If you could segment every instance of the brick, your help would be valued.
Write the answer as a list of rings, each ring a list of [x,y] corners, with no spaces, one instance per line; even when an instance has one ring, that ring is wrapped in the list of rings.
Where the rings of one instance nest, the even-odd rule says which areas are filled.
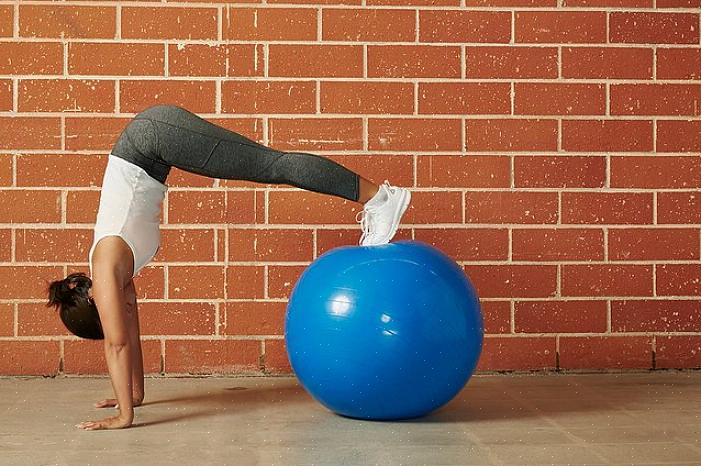
[[[317,10],[309,8],[235,8],[231,9],[227,7],[223,10],[222,27],[222,35],[224,40],[268,41],[317,41]]]
[[[661,264],[656,266],[655,270],[656,276],[656,288],[658,296],[701,296],[701,267],[697,264]]]
[[[243,372],[255,372],[259,371],[260,342],[251,340],[231,340],[213,339],[211,340],[166,340],[165,355],[165,372],[170,373],[215,374],[229,374]]]
[[[507,229],[467,228],[453,228],[445,229],[431,228],[429,229],[415,229],[415,239],[433,245],[444,252],[457,261],[502,260],[507,260],[509,243]]]
[[[418,91],[418,114],[511,114],[511,87],[509,83],[420,83]]]
[[[58,38],[116,38],[116,7],[38,5],[20,5],[19,12],[19,33],[21,37]]]
[[[592,265],[563,265],[561,275],[561,290],[562,296],[652,296],[652,266],[646,265],[624,265],[594,264]]]
[[[66,221],[69,223],[85,223],[94,224],[96,220],[96,216],[99,206],[100,190],[82,190],[80,191],[68,191],[66,199]],[[60,195],[57,201],[60,204]],[[55,221],[60,221],[60,216]]]
[[[556,368],[556,339],[552,337],[490,337],[485,338],[481,356],[476,371],[502,371],[525,370],[547,370]]]
[[[658,44],[659,43],[680,44],[699,44],[699,17],[697,13],[679,13],[647,12],[611,12],[609,17],[610,37],[611,42]]]
[[[63,47],[61,43],[23,42],[0,42],[0,74],[11,75],[17,75],[30,74],[41,75],[62,74],[63,68]]]
[[[368,122],[368,150],[417,151],[460,151],[462,143],[461,139],[460,120],[456,119],[415,118],[407,119],[371,118]]]
[[[606,331],[607,323],[607,308],[606,301],[577,300],[559,301],[520,301],[515,303],[514,317],[515,321],[515,332],[520,333],[601,333]]]
[[[484,330],[485,334],[510,334],[511,322],[510,301],[482,301],[480,304],[484,325]]]
[[[657,223],[662,224],[678,224],[701,223],[701,199],[697,192],[659,192],[657,199]]]
[[[329,229],[317,229],[317,245],[316,258],[325,252],[337,247],[348,246],[358,246],[362,231],[356,225],[353,229],[341,229],[337,228]],[[407,227],[400,226],[395,235],[392,241],[407,240],[412,240],[412,229]]]
[[[594,336],[590,337],[559,337],[559,366],[564,369],[616,369],[623,368],[630,369],[634,368],[647,369],[652,368],[652,346],[650,337],[641,337]]]
[[[699,260],[699,229],[665,229],[659,228],[643,229],[638,228],[634,229],[611,229],[608,235],[609,260]]]
[[[338,197],[307,191],[297,190],[295,191],[270,191],[268,198],[268,222],[272,224],[355,224],[355,216],[362,206]]]
[[[121,14],[121,37],[125,39],[167,39],[200,40],[217,40],[217,10],[213,8],[148,7],[123,7]]]
[[[207,266],[201,265],[191,266],[169,266],[168,279],[168,297],[172,299],[195,299],[199,298],[222,299],[224,296],[224,268],[221,266]]]
[[[166,183],[170,188],[179,187],[201,187],[205,188],[220,187],[226,186],[216,179],[179,169],[176,167],[171,167]]]
[[[460,43],[508,43],[511,38],[511,13],[506,11],[476,11],[454,10],[439,10],[421,9],[419,13],[419,42]]]
[[[0,117],[0,150],[43,149],[61,149],[61,123],[59,118],[23,117]]]
[[[560,228],[556,229],[514,229],[512,233],[512,260],[517,261],[595,261],[604,259],[604,235],[603,230],[590,228],[584,229],[571,229]]]
[[[266,3],[275,4],[301,4],[324,5],[361,5],[361,0],[272,0]],[[251,1],[255,2],[258,0],[245,0],[246,2]]]
[[[337,41],[390,42],[394,41],[407,42],[412,42],[416,41],[415,11],[406,9],[333,9],[322,9],[322,40]],[[314,31],[316,30],[316,24],[312,24]]]
[[[515,83],[515,91],[514,114],[533,115],[604,115],[606,111],[606,90],[604,84],[577,84],[555,83]]]
[[[168,67],[170,76],[207,76],[244,77],[263,76],[265,59],[264,44],[223,44],[219,45],[199,44],[178,44],[176,45],[168,45]]]
[[[411,203],[409,207],[402,218],[402,222],[408,224],[431,224],[462,223],[463,210],[462,203],[462,193],[454,191],[435,191],[429,192],[422,191],[412,193]]]
[[[515,14],[515,43],[522,43],[606,43],[606,12],[600,11],[539,11],[531,12],[518,10]]]
[[[14,13],[14,9],[13,5],[2,5],[0,8],[0,37],[10,37],[13,35]]]
[[[468,151],[557,151],[557,121],[546,119],[479,119],[466,121],[466,142]]]
[[[658,0],[660,1],[655,3],[658,8],[676,8],[674,7],[689,8],[698,7],[699,5],[698,0]]]
[[[651,224],[653,220],[653,193],[578,192],[563,192],[561,202],[562,224]]]
[[[0,336],[14,336],[14,305],[10,303],[2,303],[0,306]]]
[[[11,80],[0,80],[0,111],[12,111],[13,107],[13,85]]]
[[[93,241],[93,231],[88,229],[17,229],[16,234],[16,261],[21,262],[78,262],[87,261],[88,253]]]
[[[562,120],[562,148],[569,152],[589,152],[593,151],[604,152],[620,152],[653,151],[653,127],[651,121],[637,120]]]
[[[137,299],[141,300],[146,299],[161,299],[165,298],[165,274],[164,267],[160,266],[147,266],[141,270],[134,280],[137,295]]]
[[[611,302],[611,329],[615,332],[697,332],[701,331],[701,301],[695,300],[623,300]]]
[[[222,111],[227,113],[262,114],[279,113],[316,113],[316,84],[312,82],[288,81],[229,81],[222,83]]]
[[[159,44],[137,43],[108,43],[70,42],[68,46],[68,73],[72,75],[138,76],[163,76],[165,69],[165,58],[163,45]]]
[[[480,298],[521,298],[550,297],[555,295],[557,284],[557,267],[549,265],[470,265],[465,267],[465,271],[477,289]]]
[[[106,375],[109,373],[105,358],[104,347],[104,342],[100,341],[80,340],[64,342],[64,371],[66,374],[81,375]],[[145,374],[157,374],[161,372],[161,345],[159,340],[141,340],[144,369]]]
[[[269,146],[278,150],[304,152],[322,150],[363,150],[363,127],[362,120],[358,118],[328,118],[280,119],[270,118],[268,123],[269,137]]]
[[[56,187],[61,186],[82,187],[101,186],[107,160],[106,156],[101,156],[78,154],[67,155],[63,154],[53,154],[49,155],[37,154],[19,154],[16,159],[17,169],[16,186],[25,186]]]
[[[606,182],[606,158],[594,156],[515,156],[514,161],[514,184],[516,188],[522,187],[529,188],[593,188],[604,187]]]
[[[430,7],[439,6],[460,6],[460,0],[366,0],[366,5],[382,5],[405,6],[432,6]],[[361,0],[342,0],[338,3],[347,3],[354,2],[355,4],[359,4]]]
[[[701,48],[665,48],[661,47],[656,49],[657,57],[657,74],[656,72],[657,79],[666,79],[697,80],[701,79]]]
[[[19,303],[17,316],[18,326],[18,336],[24,337],[29,336],[67,336],[71,335],[62,322],[58,310],[51,307],[47,307],[43,303]]]
[[[696,188],[701,187],[701,157],[682,156],[676,157],[639,157],[625,156],[625,157],[611,157],[611,187],[624,188]]]
[[[289,298],[292,290],[299,279],[302,273],[306,270],[306,266],[269,265],[268,268],[268,296],[271,298]]]
[[[701,336],[689,335],[691,336],[657,336],[655,358],[656,368],[697,368],[701,367]]]
[[[0,154],[0,186],[11,186],[13,183],[13,156],[10,154]]]
[[[61,196],[59,191],[54,191],[42,190],[38,191],[22,190],[0,190],[0,223],[56,223],[61,221]]]
[[[0,362],[0,375],[16,376],[21,375],[35,375],[54,376],[58,373],[60,356],[59,351],[59,341],[0,341],[0,352],[3,356]],[[31,354],[31,358],[26,356]]]
[[[701,115],[701,85],[673,84],[612,84],[610,91],[610,109],[611,115],[678,115],[697,116]]]
[[[414,164],[413,155],[409,154],[398,154],[386,155],[376,154],[362,155],[341,155],[327,156],[327,158],[338,163],[352,171],[378,184],[385,180],[391,180],[392,184],[408,187],[413,186],[413,168]]]
[[[0,267],[0,299],[46,299],[50,283],[55,280],[59,280],[63,278],[63,267],[39,266],[31,266],[8,265]],[[16,286],[19,282],[23,286]]]
[[[216,260],[215,255],[215,242],[213,229],[167,229],[161,228],[161,246],[158,252],[154,258],[155,262],[210,262]]]
[[[355,82],[329,81],[320,83],[320,112],[325,113],[362,114],[412,114],[414,107],[414,84],[406,83],[374,82]],[[312,97],[316,95],[312,91]]]
[[[265,297],[265,267],[261,266],[227,265],[226,270],[226,298],[233,299],[258,299]],[[270,277],[271,271],[269,266],[269,271],[268,286],[271,286],[272,277]]]
[[[481,192],[467,192],[465,202],[466,215],[464,220],[469,223],[484,223],[495,224],[522,223],[533,224],[556,223],[558,216],[558,204],[557,193],[551,192],[532,192],[500,191],[494,192],[485,191]]]
[[[367,78],[461,78],[461,73],[460,47],[441,46],[441,47],[421,45],[367,45]]]
[[[697,152],[701,151],[701,120],[697,120],[681,121],[682,120],[671,121],[657,120],[657,131],[656,148],[658,152]]]
[[[285,341],[281,339],[277,340],[265,340],[265,352],[263,356],[264,364],[264,369],[266,373],[292,374],[291,366],[285,346]]]
[[[222,328],[222,334],[227,335],[284,335],[284,327],[286,302],[242,301],[238,302],[226,302],[224,305],[225,312],[224,321]]]
[[[466,78],[485,78],[489,79],[500,78],[534,78],[553,79],[558,77],[558,53],[556,47],[544,47],[480,46],[476,47],[466,46]]]
[[[653,6],[652,0],[564,0],[562,6],[568,7],[575,7],[579,6],[588,7],[615,7],[622,8],[626,7],[635,8],[652,8]]]
[[[422,155],[417,158],[417,187],[449,187],[462,188],[466,187],[473,188],[481,187],[486,188],[505,188],[510,187],[510,177],[511,163],[509,157],[492,155],[486,156],[461,156],[435,155]]]
[[[255,211],[254,196],[252,192],[229,192],[218,190],[214,191],[169,191],[168,196],[168,224],[189,224],[193,223],[210,224],[223,224],[227,222],[227,216],[236,214],[236,223],[246,224],[255,222]]]
[[[297,44],[293,45],[277,44],[270,44],[269,48],[268,63],[268,77],[312,77],[316,78],[335,77],[363,77],[363,47],[354,45],[307,45]]]
[[[92,116],[90,117],[66,117],[65,122],[65,135],[66,150],[74,151],[81,150],[95,150],[110,151],[119,136],[125,128],[131,119],[127,118],[118,118],[98,117]]]
[[[120,108],[121,112],[137,113],[152,105],[161,104],[169,104],[181,106],[195,113],[215,113],[215,83],[211,81],[154,80],[141,81],[137,80],[122,80],[120,84]]]
[[[229,229],[229,261],[272,261],[277,262],[300,261],[311,261],[313,250],[313,232],[309,230],[281,229]]]
[[[161,302],[144,302],[139,304],[139,318],[142,335],[214,335],[216,322],[216,307],[214,303],[208,302],[180,302],[168,301],[167,303]]]
[[[562,47],[562,77],[567,78],[592,79],[651,79],[653,75],[653,57],[654,53],[653,49],[634,47]]]
[[[5,262],[12,262],[12,249],[11,247],[13,232],[11,229],[0,229],[0,244],[4,245],[0,250],[0,261]]]

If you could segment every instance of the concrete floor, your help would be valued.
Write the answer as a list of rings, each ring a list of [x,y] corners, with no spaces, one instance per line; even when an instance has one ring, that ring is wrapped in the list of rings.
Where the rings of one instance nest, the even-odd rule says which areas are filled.
[[[548,464],[607,465],[701,465],[701,372],[664,372],[619,375],[475,376],[457,398],[437,412],[419,420],[386,423],[353,420],[334,415],[312,400],[293,378],[148,378],[146,404],[137,410],[134,428],[118,431],[82,432],[73,426],[82,421],[102,418],[115,411],[93,409],[92,403],[111,395],[107,378],[0,378],[0,465],[175,465],[412,465],[544,465]]]

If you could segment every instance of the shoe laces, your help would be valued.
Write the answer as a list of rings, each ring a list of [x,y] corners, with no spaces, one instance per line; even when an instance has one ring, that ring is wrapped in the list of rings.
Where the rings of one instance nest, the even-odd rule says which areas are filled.
[[[375,227],[374,214],[376,213],[377,209],[371,206],[367,206],[356,214],[356,222],[360,222],[360,225],[363,232],[360,239],[359,243],[363,244],[362,243],[365,238],[372,235],[374,233]]]

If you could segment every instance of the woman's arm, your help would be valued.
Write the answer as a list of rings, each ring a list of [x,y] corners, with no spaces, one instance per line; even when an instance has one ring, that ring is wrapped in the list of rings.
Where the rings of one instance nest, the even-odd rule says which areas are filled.
[[[99,421],[89,421],[79,424],[78,427],[89,430],[123,428],[131,425],[134,417],[132,395],[132,365],[133,339],[130,335],[130,329],[127,305],[125,295],[125,288],[116,273],[106,273],[93,280],[93,297],[97,306],[105,337],[104,346],[107,364],[113,388],[119,407],[119,415]]]
[[[127,307],[127,311],[130,341],[132,350],[131,354],[132,358],[132,398],[134,407],[140,406],[144,398],[144,379],[143,360],[140,335],[138,312],[138,306],[136,298],[136,292],[132,280],[126,288]],[[116,399],[110,398],[96,403],[95,407],[99,408],[114,407],[119,405]]]

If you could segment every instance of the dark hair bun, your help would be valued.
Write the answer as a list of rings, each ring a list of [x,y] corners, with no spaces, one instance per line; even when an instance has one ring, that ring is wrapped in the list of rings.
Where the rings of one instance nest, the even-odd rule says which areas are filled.
[[[49,286],[47,307],[54,306],[56,307],[74,302],[77,297],[85,297],[92,284],[91,279],[81,272],[69,274],[65,279],[51,282]]]

